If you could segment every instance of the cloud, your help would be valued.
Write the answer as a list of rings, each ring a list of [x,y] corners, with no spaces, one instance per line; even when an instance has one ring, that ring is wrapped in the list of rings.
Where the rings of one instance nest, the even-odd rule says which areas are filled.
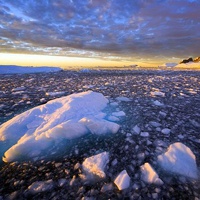
[[[86,0],[88,1],[76,0],[67,1],[61,0],[56,1],[16,0],[15,1],[9,0],[6,1],[0,0],[0,33],[1,47],[1,51],[6,52],[40,53],[54,55],[64,55],[73,56],[77,54],[90,57],[109,57],[123,58],[127,59],[143,57],[155,59],[158,54],[168,57],[178,56],[183,57],[194,54],[199,51],[200,39],[200,34],[199,30],[200,20],[200,2],[193,0],[137,0],[133,1],[127,0],[109,0]]]

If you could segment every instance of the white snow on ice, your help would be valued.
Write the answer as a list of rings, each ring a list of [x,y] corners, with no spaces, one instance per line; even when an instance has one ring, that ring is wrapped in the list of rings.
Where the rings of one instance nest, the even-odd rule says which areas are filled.
[[[117,124],[104,119],[107,114],[102,112],[109,102],[101,93],[88,91],[83,93],[74,94],[64,97],[49,101],[48,103],[38,106],[23,113],[6,122],[0,126],[0,141],[4,141],[8,143],[13,143],[14,145],[7,148],[8,150],[4,153],[3,162],[9,162],[16,161],[22,157],[29,158],[38,156],[43,151],[54,145],[58,145],[63,139],[73,139],[84,135],[88,133],[99,134],[116,133],[120,126]]]
[[[140,167],[141,171],[141,177],[144,182],[157,184],[159,185],[163,184],[163,181],[161,180],[156,172],[149,163],[146,163]]]
[[[85,159],[82,165],[84,172],[86,176],[86,178],[95,178],[93,177],[101,178],[105,178],[106,176],[105,172],[104,171],[106,166],[109,161],[109,154],[108,152],[105,152],[98,154]]]
[[[57,67],[26,67],[11,65],[0,65],[0,74],[21,74],[32,73],[51,72],[57,72],[62,70],[61,68]]]
[[[130,185],[130,179],[129,175],[128,175],[126,170],[123,170],[116,178],[114,181],[114,182],[118,188],[119,190],[123,190],[129,187]]]
[[[166,170],[167,171],[182,175],[188,177],[193,178],[197,178],[198,174],[198,172],[196,162],[196,158],[192,151],[188,147],[183,144],[179,142],[177,142],[172,144],[171,144],[168,149],[164,154],[158,156],[158,162],[162,168]]]

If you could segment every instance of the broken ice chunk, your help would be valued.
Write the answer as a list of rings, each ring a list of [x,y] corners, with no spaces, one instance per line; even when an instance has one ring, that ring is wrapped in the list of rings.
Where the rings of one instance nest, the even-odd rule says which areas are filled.
[[[162,106],[165,105],[157,100],[152,102],[154,103],[154,105],[158,106]]]
[[[94,178],[95,176],[99,178],[105,178],[106,176],[104,170],[106,166],[109,161],[109,156],[108,152],[105,152],[98,154],[85,159],[85,160],[82,165],[87,178]]]
[[[148,183],[152,183],[161,185],[162,183],[163,185],[163,182],[159,177],[155,171],[149,163],[146,163],[139,168],[141,168],[141,172],[142,180]]]
[[[154,96],[158,96],[165,97],[165,93],[158,91],[154,91],[156,92],[151,92],[151,95]]]
[[[140,129],[138,125],[135,125],[133,128],[134,133],[139,134],[141,129]]]
[[[149,133],[147,132],[142,132],[141,131],[140,136],[144,137],[148,137],[149,135]]]
[[[127,170],[123,170],[116,178],[114,181],[114,182],[118,188],[119,190],[123,190],[129,187],[130,183],[130,178],[126,171]]]
[[[37,181],[32,183],[28,188],[29,192],[33,194],[38,193],[39,193],[51,190],[54,186],[54,182],[50,179],[51,180],[43,181]]]
[[[157,122],[153,121],[150,122],[150,123],[153,127],[157,127],[161,126],[161,124]]]
[[[112,115],[116,117],[122,117],[126,115],[123,111],[118,111],[120,112],[113,112]]]
[[[117,101],[121,101],[128,102],[132,100],[126,97],[122,96],[121,97],[117,97],[116,99]]]
[[[167,135],[172,131],[170,129],[166,128],[165,128],[161,130],[162,133]]]

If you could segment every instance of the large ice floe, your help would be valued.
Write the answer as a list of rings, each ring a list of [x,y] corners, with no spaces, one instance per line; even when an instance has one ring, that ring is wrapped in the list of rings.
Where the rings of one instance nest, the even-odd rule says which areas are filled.
[[[107,114],[103,112],[109,102],[101,93],[89,91],[86,92],[78,93],[52,100],[45,104],[38,106],[23,113],[6,122],[0,126],[0,141],[7,144],[7,151],[4,153],[3,162],[10,162],[18,160],[24,157],[27,159],[39,156],[40,154],[54,145],[58,145],[64,139],[68,140],[83,136],[88,133],[97,134],[116,133],[120,126],[113,122],[106,120]]]
[[[179,142],[177,142],[172,144],[171,144],[168,149],[164,154],[158,156],[158,162],[162,168],[166,170],[167,171],[182,175],[188,177],[193,178],[197,178],[198,176],[198,171],[196,163],[196,158],[192,151],[188,147],[183,144]]]

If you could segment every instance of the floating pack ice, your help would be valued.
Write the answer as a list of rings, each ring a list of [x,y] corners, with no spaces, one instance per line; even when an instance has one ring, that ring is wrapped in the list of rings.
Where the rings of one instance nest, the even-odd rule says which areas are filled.
[[[162,168],[163,168],[168,171],[192,178],[197,178],[198,176],[198,172],[196,162],[196,158],[192,151],[188,147],[183,144],[179,142],[177,142],[172,144],[171,144],[168,149],[164,154],[158,156],[158,162]]]
[[[18,160],[23,157],[28,158],[32,158],[40,155],[43,151],[48,149],[54,145],[58,145],[64,139],[73,139],[84,135],[88,133],[97,134],[116,133],[119,128],[119,124],[105,120],[106,114],[101,111],[107,106],[109,101],[100,93],[89,91],[88,92],[84,92],[67,96],[50,101],[44,105],[38,106],[23,113],[6,122],[0,126],[0,141],[3,141],[8,144],[15,144],[12,146],[8,146],[3,158],[3,162],[10,162]]]

